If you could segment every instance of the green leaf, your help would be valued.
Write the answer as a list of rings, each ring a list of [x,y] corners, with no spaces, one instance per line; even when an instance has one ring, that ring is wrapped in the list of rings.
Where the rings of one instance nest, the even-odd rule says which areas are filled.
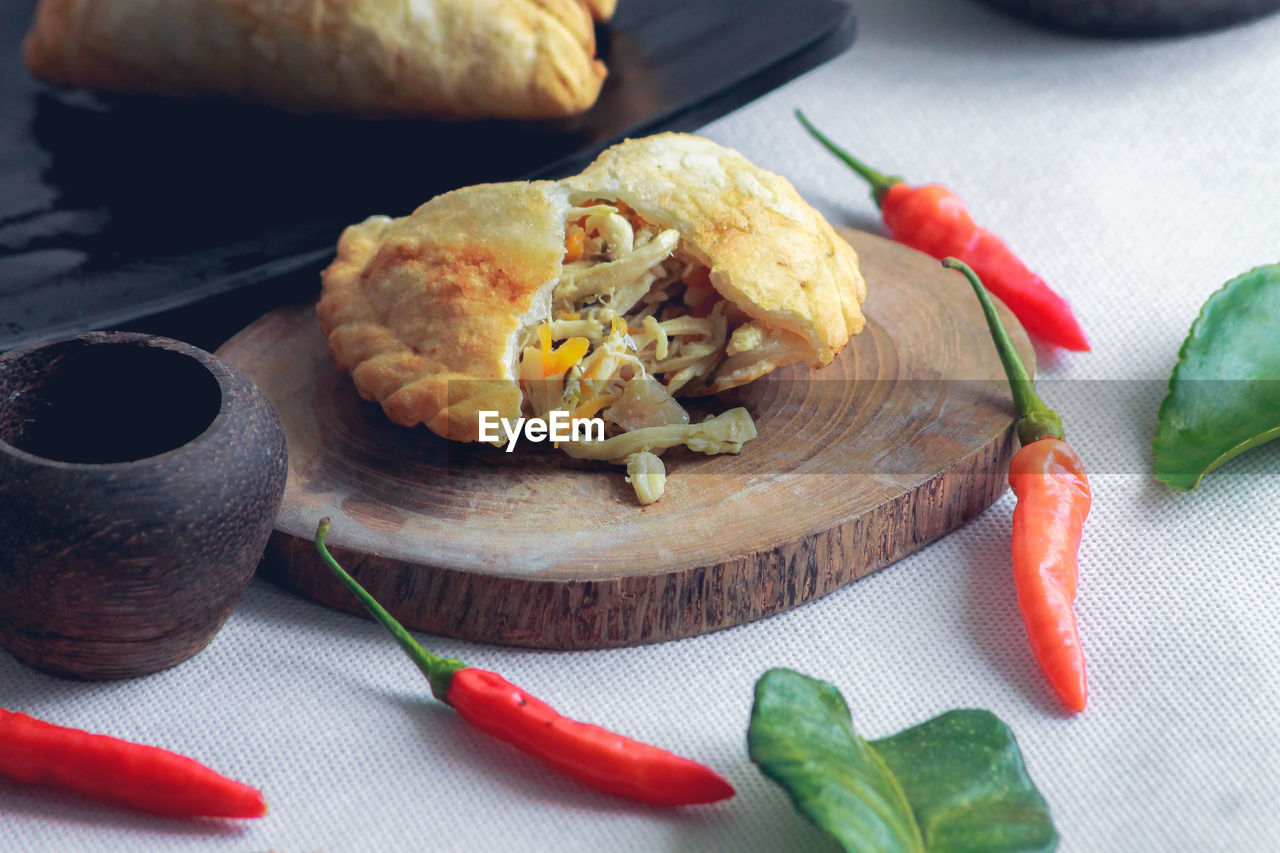
[[[1047,851],[1055,848],[1058,839],[1049,815],[1048,806],[1028,776],[1011,729],[992,713],[981,709],[952,710],[916,726],[870,744],[896,778],[911,804],[927,850],[954,853],[1000,853],[1004,851]]]
[[[991,713],[975,710],[952,711],[886,739],[868,742],[853,732],[850,712],[838,690],[830,685],[786,669],[769,670],[757,683],[748,740],[750,758],[786,790],[799,811],[849,850],[859,853],[896,853],[903,850],[930,853],[1045,851],[1054,849],[1058,841],[1044,800],[1031,783],[1010,730]]]
[[[1170,380],[1169,391],[1160,408],[1153,448],[1155,477],[1174,488],[1187,491],[1196,487],[1204,475],[1241,453],[1280,436],[1280,345],[1275,337],[1280,326],[1280,264],[1256,268],[1228,282],[1206,302],[1182,346]]]
[[[771,669],[758,680],[748,735],[749,757],[786,790],[799,811],[842,843],[847,850],[922,853],[925,849],[906,797],[892,774],[867,743],[853,731],[850,712],[837,688],[788,669]]]

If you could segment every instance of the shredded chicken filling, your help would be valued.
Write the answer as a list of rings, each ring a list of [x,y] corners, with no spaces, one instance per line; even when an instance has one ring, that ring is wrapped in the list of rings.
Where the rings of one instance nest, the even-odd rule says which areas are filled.
[[[563,273],[552,294],[551,316],[527,329],[521,348],[518,374],[530,414],[544,418],[558,408],[577,418],[599,416],[605,421],[609,437],[604,442],[561,442],[559,448],[570,455],[626,465],[639,502],[648,504],[662,496],[666,473],[655,452],[680,444],[705,454],[737,453],[744,442],[755,437],[754,422],[741,407],[694,425],[673,394],[710,383],[724,364],[737,364],[775,343],[711,287],[707,269],[683,250],[678,232],[649,224],[622,202],[594,202],[571,208],[567,218]]]

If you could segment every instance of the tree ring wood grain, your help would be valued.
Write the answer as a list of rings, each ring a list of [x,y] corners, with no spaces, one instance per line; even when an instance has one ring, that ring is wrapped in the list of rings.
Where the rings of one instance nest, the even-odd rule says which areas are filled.
[[[323,603],[357,613],[361,607],[319,562],[312,540],[318,519],[330,516],[333,554],[405,625],[432,633],[518,646],[577,649],[659,642],[744,623],[797,606],[897,560],[972,519],[1005,491],[1007,465],[1016,445],[1012,401],[977,302],[964,279],[923,255],[873,235],[844,231],[859,253],[868,284],[867,327],[830,366],[818,371],[795,366],[699,404],[717,411],[744,404],[756,419],[760,435],[737,456],[704,457],[686,452],[669,452],[667,495],[650,507],[637,506],[619,468],[576,462],[543,445],[526,445],[510,455],[494,447],[449,443],[421,428],[408,430],[389,423],[376,405],[359,399],[348,377],[332,365],[310,304],[281,309],[255,322],[222,347],[218,354],[250,377],[276,406],[288,435],[290,468],[286,494],[262,573]],[[1033,367],[1035,354],[1021,326],[1002,308],[1003,317],[1024,359]]]

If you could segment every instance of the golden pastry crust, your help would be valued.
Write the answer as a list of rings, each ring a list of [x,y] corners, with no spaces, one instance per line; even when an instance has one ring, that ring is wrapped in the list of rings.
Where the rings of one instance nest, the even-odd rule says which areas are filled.
[[[606,21],[610,19],[616,10],[617,0],[581,0],[596,21]]]
[[[480,185],[436,197],[405,218],[373,217],[343,232],[335,261],[323,272],[319,319],[337,363],[350,372],[363,398],[379,401],[392,421],[407,426],[423,423],[438,434],[461,442],[478,440],[478,411],[492,410],[512,420],[521,414],[523,396],[518,382],[519,350],[530,329],[551,317],[552,291],[565,273],[566,216],[573,204],[599,199],[622,200],[652,224],[679,231],[682,249],[708,268],[714,290],[746,314],[757,338],[772,334],[776,340],[703,386],[681,393],[709,393],[740,385],[781,365],[803,360],[818,367],[829,362],[865,324],[859,307],[866,290],[853,249],[781,178],[756,167],[740,155],[702,138],[681,134],[665,134],[615,145],[579,175],[565,181]]]
[[[216,98],[262,103],[299,113],[324,113],[376,118],[407,116],[455,119],[496,118],[536,119],[575,114],[593,105],[607,72],[595,55],[592,0],[212,0],[41,0],[23,48],[27,67],[34,76],[56,85],[187,98]]]
[[[477,440],[479,410],[491,410],[506,418],[519,418],[522,396],[516,377],[516,336],[532,315],[549,312],[551,287],[560,275],[567,191],[553,182],[478,185],[439,196],[400,220],[376,216],[343,231],[335,260],[323,273],[318,316],[336,362],[350,373],[362,397],[379,401],[392,422],[407,426],[423,423],[437,434],[459,441]]]
[[[802,360],[817,368],[829,363],[865,323],[860,307],[867,292],[854,249],[796,191],[788,181],[755,165],[738,152],[692,134],[666,133],[627,141],[609,148],[580,174],[565,181],[574,189],[573,199],[592,198],[624,201],[650,222],[679,230],[687,248],[709,267],[711,282],[717,291],[767,328],[785,329],[792,347],[778,358],[755,364],[750,371],[718,376],[709,391],[718,391],[747,382],[781,365]]]

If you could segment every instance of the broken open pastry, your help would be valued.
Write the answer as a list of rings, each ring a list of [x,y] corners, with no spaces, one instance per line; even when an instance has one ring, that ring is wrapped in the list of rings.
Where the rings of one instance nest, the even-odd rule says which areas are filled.
[[[337,364],[350,371],[361,396],[378,401],[393,422],[409,426],[421,423],[445,438],[472,442],[481,437],[481,411],[505,418],[600,417],[608,427],[604,441],[570,440],[557,445],[571,456],[625,464],[640,502],[651,503],[664,491],[664,469],[656,453],[679,444],[702,453],[737,452],[756,432],[749,414],[741,407],[695,424],[675,397],[724,391],[792,362],[827,365],[864,323],[860,308],[866,290],[853,250],[784,180],[709,140],[685,134],[664,134],[614,145],[579,175],[568,180],[480,185],[441,195],[402,219],[374,216],[342,233],[335,261],[325,270],[318,316]]]
[[[294,112],[373,117],[499,118],[541,119],[580,113],[596,102],[606,71],[596,56],[593,20],[610,16],[616,0],[344,0],[41,0],[23,49],[27,67],[34,76],[56,85],[187,98],[215,98],[267,104]]]

